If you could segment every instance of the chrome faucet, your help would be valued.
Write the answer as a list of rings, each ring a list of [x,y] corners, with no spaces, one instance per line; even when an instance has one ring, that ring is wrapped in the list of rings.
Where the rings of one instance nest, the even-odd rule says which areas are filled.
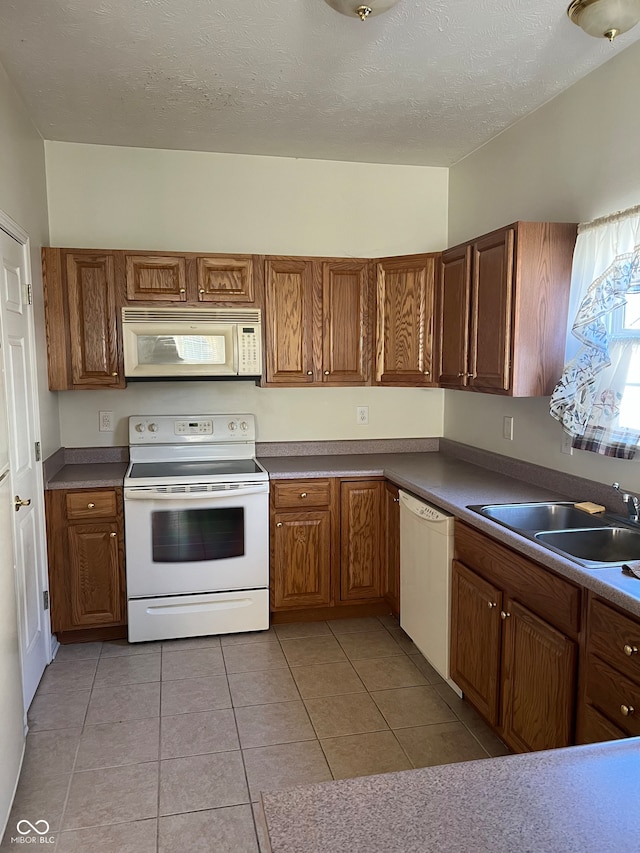
[[[623,502],[627,511],[628,520],[638,523],[640,520],[640,498],[632,494],[621,491],[620,483],[614,482],[611,486],[620,493]]]

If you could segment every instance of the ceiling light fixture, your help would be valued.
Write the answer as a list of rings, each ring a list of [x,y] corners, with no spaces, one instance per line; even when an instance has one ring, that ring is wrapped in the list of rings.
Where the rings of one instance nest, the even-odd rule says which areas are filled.
[[[626,32],[640,22],[640,0],[573,0],[567,11],[569,18],[591,36],[607,38],[612,43],[616,36]]]
[[[357,0],[325,0],[325,2],[335,10],[345,15],[352,17],[357,16],[363,21],[370,17],[386,12],[396,4],[399,0],[369,0],[365,3],[362,3]]]

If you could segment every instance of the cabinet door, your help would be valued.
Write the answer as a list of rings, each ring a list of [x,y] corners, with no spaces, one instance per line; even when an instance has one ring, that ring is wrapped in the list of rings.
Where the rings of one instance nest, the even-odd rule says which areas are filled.
[[[499,679],[500,661],[502,592],[454,559],[452,578],[451,668],[451,677],[490,724],[495,726],[498,722]]]
[[[326,606],[331,604],[331,514],[328,509],[310,512],[296,513],[276,512],[272,518],[271,559],[272,610],[300,607]]]
[[[572,742],[576,683],[576,644],[515,601],[504,601],[503,664],[503,684],[502,721],[504,737],[508,744],[518,751],[527,751],[569,746]]]
[[[128,301],[140,301],[147,302],[156,301],[183,302],[187,300],[186,281],[186,261],[185,257],[155,255],[125,254],[126,293]]]
[[[385,517],[384,530],[386,542],[385,552],[386,556],[386,564],[384,568],[384,595],[394,615],[398,617],[400,610],[400,509],[398,487],[388,482],[385,485],[384,495]]]
[[[382,543],[383,495],[384,483],[380,481],[353,481],[341,483],[340,574],[340,601],[361,601],[381,598],[383,594],[382,577]]]
[[[279,384],[306,384],[314,382],[314,370],[312,340],[313,306],[313,270],[311,261],[291,259],[267,259],[265,264],[266,354],[266,383]]]
[[[196,269],[198,302],[221,302],[254,303],[253,260],[251,256],[243,257],[203,256],[197,258]]]
[[[376,379],[378,384],[417,386],[434,384],[433,369],[434,286],[437,255],[424,255],[407,258],[387,259],[377,263],[377,288]]]
[[[72,624],[66,628],[91,627],[108,624],[117,624],[123,622],[123,581],[119,553],[118,530],[115,521],[100,524],[82,525],[72,525],[68,528],[70,612]]]
[[[498,391],[508,391],[510,383],[513,275],[514,253],[514,229],[507,228],[478,241],[473,246],[473,265],[471,323],[471,346],[468,383],[470,387]]]
[[[370,376],[370,311],[369,264],[365,261],[334,261],[322,263],[322,285],[323,337],[322,382],[356,385],[368,383]]]
[[[103,386],[124,387],[123,370],[119,365],[115,287],[114,259],[112,254],[95,255],[77,254],[67,254],[66,259],[66,271],[70,324],[71,377],[73,386]],[[63,334],[63,330],[57,330],[57,334]]]
[[[440,323],[440,362],[439,385],[457,388],[466,386],[468,375],[471,274],[471,246],[462,246],[443,253],[440,269],[438,299]]]

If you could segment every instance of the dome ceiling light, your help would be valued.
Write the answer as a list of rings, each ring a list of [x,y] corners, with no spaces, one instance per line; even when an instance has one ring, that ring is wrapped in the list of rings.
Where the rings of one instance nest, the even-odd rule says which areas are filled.
[[[617,36],[626,32],[635,26],[640,20],[640,0],[573,0],[567,11],[569,18],[591,36],[606,38],[612,42]]]
[[[325,0],[325,2],[335,10],[350,17],[358,16],[362,22],[368,18],[385,12],[397,4],[398,0],[369,0],[365,3],[361,3],[356,0]]]

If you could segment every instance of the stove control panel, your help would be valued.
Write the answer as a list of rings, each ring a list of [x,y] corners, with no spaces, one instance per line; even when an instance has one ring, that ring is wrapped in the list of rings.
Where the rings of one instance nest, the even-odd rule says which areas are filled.
[[[129,418],[129,445],[170,444],[181,444],[255,442],[255,417],[251,414],[221,414],[223,415],[165,416],[133,416]]]

